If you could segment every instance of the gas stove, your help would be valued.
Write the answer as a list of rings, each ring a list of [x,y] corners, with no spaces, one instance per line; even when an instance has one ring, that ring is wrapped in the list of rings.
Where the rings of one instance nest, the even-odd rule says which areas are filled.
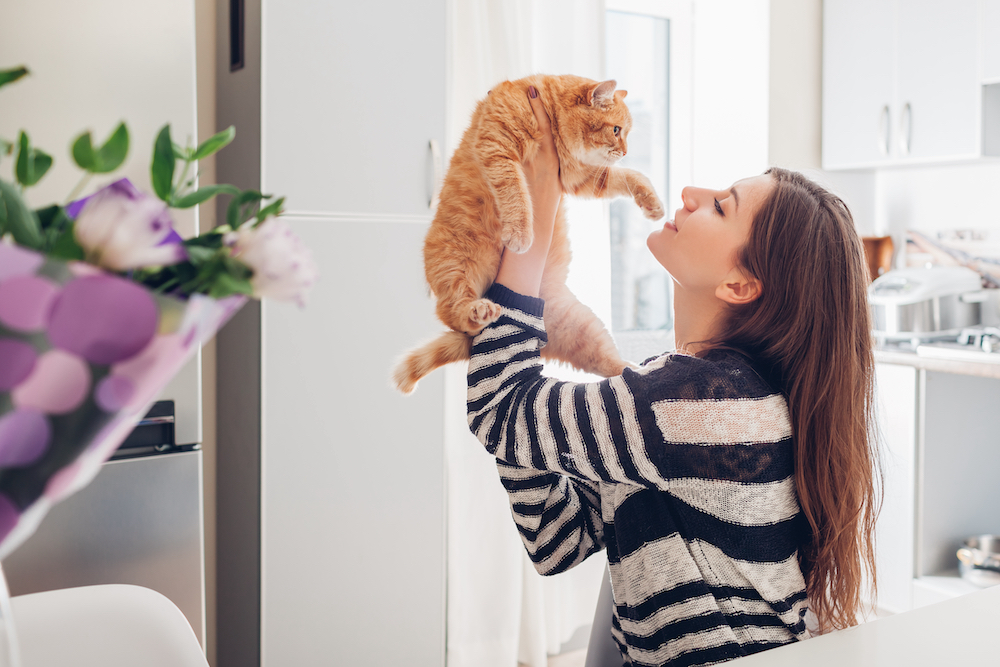
[[[958,336],[949,339],[926,341],[915,344],[913,348],[917,355],[932,358],[947,359],[985,363],[1000,364],[1000,328],[989,326],[978,326],[962,329]]]

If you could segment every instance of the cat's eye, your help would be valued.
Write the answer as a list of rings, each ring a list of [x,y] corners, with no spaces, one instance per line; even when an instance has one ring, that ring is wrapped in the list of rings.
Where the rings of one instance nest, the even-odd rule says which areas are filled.
[[[614,126],[613,131],[615,136],[619,136],[620,134],[621,129],[620,126]]]

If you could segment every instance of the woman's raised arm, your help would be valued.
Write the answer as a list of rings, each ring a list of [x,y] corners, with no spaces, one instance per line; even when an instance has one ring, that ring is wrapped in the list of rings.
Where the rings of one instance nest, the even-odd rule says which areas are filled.
[[[529,249],[523,254],[517,254],[508,250],[504,251],[496,282],[515,292],[537,298],[545,263],[551,242],[555,217],[562,194],[559,176],[559,162],[552,136],[549,118],[535,89],[531,87],[529,91],[529,101],[539,127],[540,139],[539,151],[533,160],[522,165],[532,201],[534,239]]]

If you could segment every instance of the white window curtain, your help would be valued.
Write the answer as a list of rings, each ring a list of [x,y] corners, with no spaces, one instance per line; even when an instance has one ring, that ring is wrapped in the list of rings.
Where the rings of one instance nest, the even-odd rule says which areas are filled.
[[[519,662],[534,667],[545,667],[548,654],[556,654],[578,629],[591,623],[606,559],[598,554],[568,573],[541,578],[528,560],[510,514],[507,498],[499,482],[494,461],[469,432],[465,416],[465,367],[457,366],[446,368],[446,453],[448,566],[447,667],[515,667]],[[457,146],[477,100],[498,82],[538,73],[579,75],[600,80],[603,76],[604,0],[450,0],[450,57],[447,150]],[[575,254],[569,279],[570,288],[606,321],[610,320],[610,269],[605,202],[569,201],[570,241]],[[548,373],[573,378],[565,369],[549,369]]]

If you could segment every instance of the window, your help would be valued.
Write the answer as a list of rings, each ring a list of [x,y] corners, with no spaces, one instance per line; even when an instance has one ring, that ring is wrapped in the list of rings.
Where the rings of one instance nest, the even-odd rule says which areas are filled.
[[[672,210],[668,195],[669,49],[669,20],[665,18],[608,10],[606,20],[606,71],[609,77],[619,78],[619,87],[628,90],[627,102],[633,118],[633,127],[629,136],[628,153],[620,164],[649,176],[667,211]],[[672,329],[670,278],[646,249],[645,238],[661,224],[645,218],[632,200],[616,199],[610,206],[612,301],[612,329],[618,331]]]
[[[619,88],[629,91],[626,100],[633,118],[633,126],[628,139],[628,153],[620,164],[639,171],[649,177],[670,218],[677,207],[679,188],[688,182],[690,171],[690,3],[671,0],[608,0],[605,18],[605,77],[616,79]],[[632,200],[618,198],[609,205],[609,222],[611,265],[611,327],[623,356],[638,362],[673,346],[672,280],[646,249],[646,237],[664,223],[646,219]]]

